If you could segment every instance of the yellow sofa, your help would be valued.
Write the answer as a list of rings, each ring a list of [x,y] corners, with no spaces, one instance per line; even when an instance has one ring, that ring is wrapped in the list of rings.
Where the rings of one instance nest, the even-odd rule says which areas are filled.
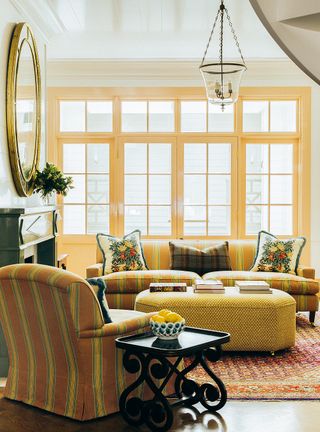
[[[170,261],[169,240],[143,240],[142,243],[147,265],[150,270],[144,271],[133,271],[113,273],[102,276],[102,253],[97,246],[96,264],[89,266],[86,270],[88,278],[104,276],[107,284],[107,300],[111,308],[133,309],[136,295],[149,287],[150,282],[164,282],[168,281],[185,282],[190,285],[200,276],[193,272],[170,270]],[[235,280],[242,280],[253,279],[266,280],[272,288],[279,289],[288,293],[296,300],[296,311],[310,311],[310,322],[314,323],[315,313],[318,309],[318,301],[319,283],[315,279],[315,270],[310,267],[299,267],[296,275],[281,273],[253,272],[249,271],[254,259],[256,251],[256,240],[229,240],[229,252],[231,261],[232,271],[212,272],[202,275],[203,279],[216,278],[222,280],[225,286],[233,286]],[[185,240],[186,244],[202,249],[220,241],[218,240]]]

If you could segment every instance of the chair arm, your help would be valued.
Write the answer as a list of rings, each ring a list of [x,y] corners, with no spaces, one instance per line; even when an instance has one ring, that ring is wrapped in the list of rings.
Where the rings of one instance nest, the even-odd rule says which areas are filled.
[[[89,278],[98,277],[102,276],[103,264],[101,263],[96,263],[96,264],[89,266],[86,269],[86,277]]]
[[[315,269],[311,267],[301,266],[299,266],[297,270],[297,275],[306,278],[311,279],[315,279]]]
[[[149,321],[151,317],[157,313],[153,312],[141,316],[129,319],[116,323],[105,324],[102,328],[93,330],[88,330],[80,332],[79,337],[82,338],[88,338],[116,336],[126,335],[126,334],[144,330],[145,331],[150,330]]]

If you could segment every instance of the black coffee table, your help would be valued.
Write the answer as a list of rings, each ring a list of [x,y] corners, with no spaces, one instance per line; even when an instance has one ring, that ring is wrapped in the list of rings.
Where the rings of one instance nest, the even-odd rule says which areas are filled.
[[[128,423],[135,426],[139,426],[145,423],[152,431],[167,431],[172,426],[173,420],[172,407],[181,404],[190,406],[199,402],[207,409],[214,412],[223,407],[227,400],[227,393],[223,382],[213,373],[208,365],[207,361],[216,362],[221,356],[221,345],[229,341],[230,337],[229,333],[186,327],[177,340],[160,340],[150,332],[137,335],[123,337],[116,339],[116,346],[125,350],[123,358],[123,365],[126,371],[133,374],[139,374],[136,380],[124,390],[120,397],[119,404],[121,414]],[[200,385],[185,376],[199,365],[204,369],[213,382]],[[151,400],[145,401],[135,395],[130,395],[142,384],[149,387],[154,395]],[[174,381],[175,396],[176,400],[170,404],[163,392],[171,377]],[[189,366],[184,367],[183,358],[191,357]],[[182,367],[178,367],[182,362]]]

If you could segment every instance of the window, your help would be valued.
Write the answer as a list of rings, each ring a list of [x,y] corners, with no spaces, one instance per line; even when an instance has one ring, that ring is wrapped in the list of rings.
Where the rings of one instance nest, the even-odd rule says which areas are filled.
[[[207,128],[207,116],[206,112],[207,108],[207,103],[204,101],[181,101],[181,132],[206,132]]]
[[[125,213],[124,220],[125,232],[129,232],[137,228],[141,230],[142,234],[149,235],[166,235],[170,236],[172,231],[171,224],[172,200],[171,181],[171,155],[172,149],[170,143],[124,143],[124,193]]]
[[[268,101],[243,101],[243,132],[264,132],[268,131],[269,126],[269,118]]]
[[[184,143],[184,235],[216,236],[223,235],[229,236],[231,232],[230,218],[231,200],[231,143]]]
[[[222,112],[220,107],[215,106],[203,100],[201,101],[181,101],[181,132],[234,132],[234,117],[233,106],[227,106],[223,112]]]
[[[174,132],[175,127],[174,124],[174,101],[121,101],[121,128],[122,132]]]
[[[307,107],[310,102],[308,89],[287,87],[284,94],[282,89],[254,88],[244,89],[236,105],[225,107],[224,112],[204,99],[203,90],[178,88],[156,89],[99,89],[99,99],[94,99],[95,91],[86,88],[83,98],[79,89],[73,91],[76,97],[72,100],[72,89],[54,89],[54,108],[57,100],[60,108],[56,140],[49,140],[53,155],[57,146],[59,159],[55,162],[74,178],[74,187],[66,198],[59,198],[62,207],[63,233],[71,242],[74,236],[88,235],[86,242],[94,241],[94,233],[101,232],[119,236],[139,228],[145,238],[254,238],[260,229],[264,229],[281,236],[309,235],[309,146],[308,137],[310,130],[309,110],[301,111],[301,107]],[[68,100],[62,99],[64,90]]]
[[[246,145],[246,234],[256,234],[262,229],[267,230],[275,234],[293,235],[293,144],[275,144],[277,143],[268,144],[250,143]]]
[[[296,101],[270,101],[270,111],[271,115],[270,122],[270,130],[273,132],[296,132]]]
[[[109,232],[109,144],[105,143],[88,143],[90,144],[63,143],[63,170],[66,175],[71,175],[73,179],[73,188],[64,199],[63,217],[63,232],[66,234],[95,234],[98,232]]]
[[[112,126],[113,114],[113,107],[111,101],[102,101],[60,101],[60,132],[111,132],[113,128]]]
[[[297,101],[243,101],[243,132],[295,132],[297,129]]]

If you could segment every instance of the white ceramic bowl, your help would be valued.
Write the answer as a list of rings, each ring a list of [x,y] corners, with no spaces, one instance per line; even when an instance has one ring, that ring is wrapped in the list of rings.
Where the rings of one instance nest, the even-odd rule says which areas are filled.
[[[151,317],[150,322],[151,329],[154,335],[163,340],[170,340],[178,338],[179,334],[183,331],[185,324],[185,319],[182,320],[174,323],[173,322],[159,323],[152,320],[152,318]]]

